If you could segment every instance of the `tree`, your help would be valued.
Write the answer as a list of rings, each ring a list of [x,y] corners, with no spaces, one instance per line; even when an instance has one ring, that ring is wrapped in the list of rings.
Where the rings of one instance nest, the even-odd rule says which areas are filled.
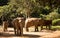
[[[60,4],[59,4],[60,0],[10,0],[10,2],[8,3],[8,5],[12,4],[12,8],[11,9],[13,9],[11,10],[12,12],[14,12],[14,9],[16,13],[25,14],[26,17],[30,17],[30,15],[31,13],[34,13],[34,12],[37,13],[41,14],[42,13],[42,14],[48,14],[53,11],[53,10],[57,8],[60,7]],[[47,5],[48,9],[46,8]],[[13,11],[12,10],[13,10]],[[35,12],[36,11],[36,12]]]
[[[59,19],[60,18],[60,14],[55,11],[54,11],[50,13],[46,16],[46,19],[50,19],[54,20],[55,19]]]
[[[14,6],[16,3],[16,7],[18,7],[17,12],[18,10],[20,14],[21,13],[23,13],[27,16],[25,17],[29,17],[31,13],[32,13],[37,10],[37,12],[39,7],[40,9],[40,6],[38,2],[35,1],[37,0],[14,0],[14,4],[13,2]],[[12,5],[12,2],[11,3]],[[19,10],[19,9],[20,9],[21,10]]]

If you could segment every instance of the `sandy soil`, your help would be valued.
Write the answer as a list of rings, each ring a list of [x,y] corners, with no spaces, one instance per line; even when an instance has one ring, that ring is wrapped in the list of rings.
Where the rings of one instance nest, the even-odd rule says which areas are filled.
[[[52,34],[52,33],[56,31],[47,30],[43,30],[38,32],[34,32],[34,28],[30,28],[30,32],[26,32],[24,28],[23,31],[23,36],[16,36],[14,33],[14,29],[12,28],[8,28],[8,31],[7,32],[3,32],[2,26],[1,28],[0,26],[0,38],[38,38],[48,35]]]

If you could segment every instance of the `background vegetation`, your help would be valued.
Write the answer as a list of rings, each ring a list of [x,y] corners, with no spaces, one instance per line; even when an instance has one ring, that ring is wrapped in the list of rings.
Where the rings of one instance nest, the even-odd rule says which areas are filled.
[[[60,23],[60,21],[56,19],[60,19],[60,0],[0,0],[0,17],[2,20],[2,17],[8,19],[14,18],[20,15],[21,16],[23,16],[27,18],[30,17],[36,17],[45,19],[49,19],[47,20],[51,19],[55,22],[52,23],[54,24],[58,22]],[[56,20],[58,21],[55,21]],[[59,23],[59,25],[60,25],[60,24]]]

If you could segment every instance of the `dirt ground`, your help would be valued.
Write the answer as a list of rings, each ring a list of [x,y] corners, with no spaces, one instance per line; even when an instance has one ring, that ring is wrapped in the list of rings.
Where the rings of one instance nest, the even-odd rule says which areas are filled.
[[[43,37],[43,36],[52,34],[52,33],[56,31],[47,30],[43,30],[38,32],[34,32],[34,28],[30,28],[30,30],[29,28],[30,32],[26,32],[24,27],[23,32],[23,36],[16,36],[14,33],[14,29],[12,28],[8,28],[8,31],[7,32],[3,32],[3,30],[1,26],[0,29],[0,38],[38,38]]]

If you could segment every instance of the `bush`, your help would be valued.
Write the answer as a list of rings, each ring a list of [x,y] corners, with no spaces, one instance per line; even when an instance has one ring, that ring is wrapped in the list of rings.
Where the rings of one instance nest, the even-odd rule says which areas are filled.
[[[60,19],[56,19],[52,21],[52,24],[55,25],[60,25]]]
[[[59,14],[56,12],[52,12],[50,13],[45,17],[48,19],[53,19],[51,20],[58,19],[60,18],[60,14]]]

